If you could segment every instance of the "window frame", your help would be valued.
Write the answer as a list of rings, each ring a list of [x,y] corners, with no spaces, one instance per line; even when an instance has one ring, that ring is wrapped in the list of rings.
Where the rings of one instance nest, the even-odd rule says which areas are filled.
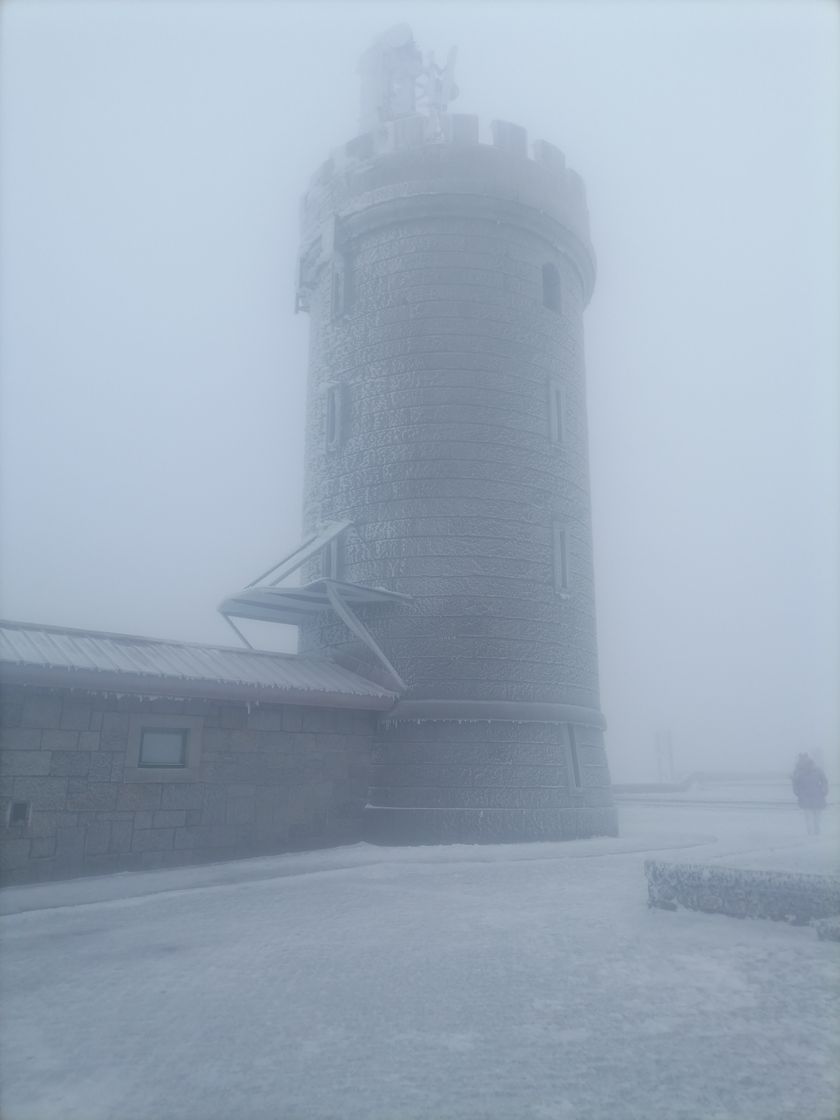
[[[202,718],[193,716],[145,714],[134,713],[129,716],[129,731],[124,778],[124,782],[179,782],[199,780],[204,722]],[[181,731],[185,733],[185,754],[183,766],[141,764],[142,739],[144,731]]]
[[[183,769],[187,767],[189,755],[189,743],[190,733],[189,729],[181,727],[165,727],[155,728],[144,726],[140,732],[140,739],[137,768],[148,769],[157,768],[174,769]],[[147,734],[167,734],[176,735],[180,738],[181,748],[181,760],[177,763],[150,763],[144,762],[143,757],[145,738]]]

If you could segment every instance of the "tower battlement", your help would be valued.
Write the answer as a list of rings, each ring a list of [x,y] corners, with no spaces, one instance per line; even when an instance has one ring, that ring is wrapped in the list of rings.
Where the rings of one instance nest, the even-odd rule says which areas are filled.
[[[595,278],[595,257],[589,234],[589,220],[584,182],[579,174],[568,166],[559,147],[540,139],[529,144],[525,127],[499,119],[490,123],[490,143],[481,143],[478,116],[462,114],[414,115],[387,122],[335,149],[312,178],[302,203],[301,277],[311,283],[313,267],[330,259],[337,237],[351,237],[364,213],[366,229],[373,221],[385,223],[412,210],[412,216],[449,214],[467,209],[473,218],[484,212],[490,220],[514,221],[530,226],[571,259],[580,277],[585,302],[589,301]]]
[[[332,151],[329,158],[317,169],[310,181],[310,190],[318,187],[349,166],[399,151],[439,145],[467,148],[476,147],[493,147],[519,159],[540,164],[555,176],[557,189],[568,192],[585,210],[585,189],[582,179],[577,172],[567,166],[564,153],[555,145],[540,139],[533,140],[529,149],[527,130],[522,126],[508,121],[494,120],[490,122],[490,144],[482,143],[480,136],[481,123],[478,116],[471,114],[443,114],[435,118],[420,113],[385,123],[375,129],[357,136]]]

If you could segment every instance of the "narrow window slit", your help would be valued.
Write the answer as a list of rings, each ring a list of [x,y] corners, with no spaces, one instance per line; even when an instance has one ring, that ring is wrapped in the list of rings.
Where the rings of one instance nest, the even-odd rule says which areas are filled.
[[[341,446],[343,439],[343,407],[344,397],[343,386],[336,384],[331,384],[326,387],[326,429],[325,433],[327,450],[336,450]]]
[[[351,279],[351,269],[349,259],[345,254],[337,252],[334,256],[332,266],[330,298],[332,319],[337,319],[349,314],[351,307],[352,286]]]
[[[542,269],[542,284],[543,306],[555,312],[560,313],[562,309],[561,284],[559,271],[553,263],[545,263]]]
[[[549,402],[551,443],[561,446],[565,443],[565,392],[563,386],[553,381],[549,383]]]
[[[569,756],[571,766],[570,776],[574,788],[578,789],[582,788],[580,765],[575,732],[573,725],[568,725],[568,732]]]
[[[554,586],[557,593],[565,593],[568,589],[568,558],[567,533],[565,527],[555,521],[553,528]]]

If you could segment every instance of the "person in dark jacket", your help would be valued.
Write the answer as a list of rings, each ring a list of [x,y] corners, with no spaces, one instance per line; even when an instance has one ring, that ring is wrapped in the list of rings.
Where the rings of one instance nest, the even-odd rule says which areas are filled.
[[[799,753],[792,777],[793,791],[806,817],[806,827],[809,834],[820,835],[820,812],[825,809],[828,789],[828,782],[824,772],[807,753]]]

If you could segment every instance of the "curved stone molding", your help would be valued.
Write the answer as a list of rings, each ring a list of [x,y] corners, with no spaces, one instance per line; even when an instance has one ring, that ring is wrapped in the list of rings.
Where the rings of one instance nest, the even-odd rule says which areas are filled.
[[[483,721],[503,720],[519,722],[569,723],[606,730],[606,721],[600,711],[575,705],[564,704],[463,700],[402,700],[380,718],[385,722],[429,720],[444,721],[452,720]]]

